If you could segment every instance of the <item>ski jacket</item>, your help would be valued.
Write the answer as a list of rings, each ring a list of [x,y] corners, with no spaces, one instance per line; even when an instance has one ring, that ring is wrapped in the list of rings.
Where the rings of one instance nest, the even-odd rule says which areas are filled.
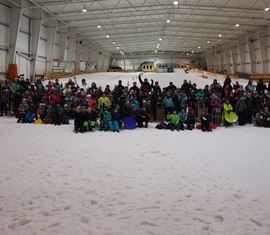
[[[185,112],[179,112],[178,116],[179,114],[179,121],[184,122],[186,122],[187,118],[187,116]]]
[[[167,115],[167,120],[171,123],[175,125],[179,125],[178,124],[180,120],[180,118],[178,114],[171,114]]]
[[[107,107],[111,105],[111,102],[109,98],[105,96],[106,97],[100,97],[98,101],[98,108],[102,108]]]
[[[163,104],[164,102],[164,107],[167,108],[174,108],[174,104],[172,98],[173,97],[167,97],[167,95],[164,99],[164,100]]]
[[[224,112],[234,111],[233,110],[232,105],[230,103],[228,104],[224,103],[223,109],[224,107]]]

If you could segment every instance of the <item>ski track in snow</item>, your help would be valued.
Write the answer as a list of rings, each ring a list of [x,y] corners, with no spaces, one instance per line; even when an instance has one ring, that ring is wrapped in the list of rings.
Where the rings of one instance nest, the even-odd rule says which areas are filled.
[[[153,125],[147,129],[126,130],[119,133],[101,132],[78,134],[72,133],[73,125],[64,126],[17,124],[13,118],[2,117],[0,123],[0,235],[146,235],[198,235],[220,234],[241,235],[270,235],[270,189],[269,185],[270,173],[269,147],[266,141],[270,136],[269,129],[257,128],[252,126],[220,128],[211,133],[204,133],[198,130],[174,132],[154,129]]]

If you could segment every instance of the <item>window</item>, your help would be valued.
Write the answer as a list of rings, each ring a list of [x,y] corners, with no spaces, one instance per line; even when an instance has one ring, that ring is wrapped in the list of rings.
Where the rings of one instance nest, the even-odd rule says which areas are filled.
[[[150,69],[152,69],[152,65],[150,65]]]

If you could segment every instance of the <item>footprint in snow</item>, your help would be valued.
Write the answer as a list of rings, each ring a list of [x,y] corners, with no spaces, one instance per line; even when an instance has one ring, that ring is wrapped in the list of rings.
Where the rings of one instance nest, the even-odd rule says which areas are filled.
[[[222,223],[224,220],[225,219],[221,216],[220,215],[216,215],[215,217],[215,221],[219,223]]]

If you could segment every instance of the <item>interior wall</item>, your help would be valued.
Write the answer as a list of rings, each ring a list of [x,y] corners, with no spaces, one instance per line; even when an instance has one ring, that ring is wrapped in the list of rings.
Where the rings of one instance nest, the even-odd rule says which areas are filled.
[[[120,59],[116,58],[112,60],[112,65],[121,67],[122,69],[129,70],[138,70],[140,65],[144,62],[147,61],[153,61],[155,65],[158,64],[167,64],[171,63],[176,64],[190,64],[193,59],[191,57],[190,59],[184,58],[160,58],[150,57],[147,57],[143,58],[133,58],[129,59],[121,58]]]
[[[0,78],[4,78],[6,77],[8,62],[8,38],[9,20],[9,14],[10,16],[9,8],[6,7],[0,4]]]
[[[221,45],[221,53],[225,58],[228,50],[233,50],[235,54],[235,58],[233,60],[233,53],[229,53],[230,69],[231,73],[237,72],[250,74],[255,73],[261,74],[262,73],[270,73],[270,26],[267,26],[259,28],[251,34],[247,34],[241,35],[238,39],[227,44]],[[218,49],[216,49],[206,52],[205,55],[207,63],[207,67],[212,70],[218,71],[222,71],[226,66],[226,60],[221,60],[217,58],[216,52]],[[262,57],[265,52],[265,58]],[[253,66],[254,71],[252,71],[252,64]],[[234,66],[236,71],[233,71]],[[259,33],[264,32],[261,34]]]
[[[18,35],[16,53],[16,57],[15,62],[18,66],[19,74],[23,74],[29,78],[30,76],[30,64],[32,63],[31,54],[31,50],[32,30],[31,25],[32,21],[31,17],[28,17],[27,11],[23,11],[24,13],[21,18],[20,27]],[[12,19],[10,17],[10,8],[0,3],[0,78],[6,78],[7,76],[9,56],[8,54],[9,42],[9,33],[10,23]],[[44,21],[41,27],[39,43],[38,44],[36,67],[36,75],[42,75],[46,70],[47,56],[48,44],[47,46],[48,36],[48,28],[45,21]],[[57,31],[53,48],[53,55],[54,65],[58,63],[59,59],[60,35]],[[98,60],[99,68],[107,69],[109,65],[109,56],[104,54],[101,58],[92,58],[96,65]],[[82,65],[80,69],[85,70],[87,66],[85,66],[89,61],[87,57],[87,52],[83,51],[81,58]],[[70,72],[75,71],[74,60],[73,56],[73,61],[63,66]],[[65,52],[65,62],[67,58],[67,53],[69,49],[67,44]]]

